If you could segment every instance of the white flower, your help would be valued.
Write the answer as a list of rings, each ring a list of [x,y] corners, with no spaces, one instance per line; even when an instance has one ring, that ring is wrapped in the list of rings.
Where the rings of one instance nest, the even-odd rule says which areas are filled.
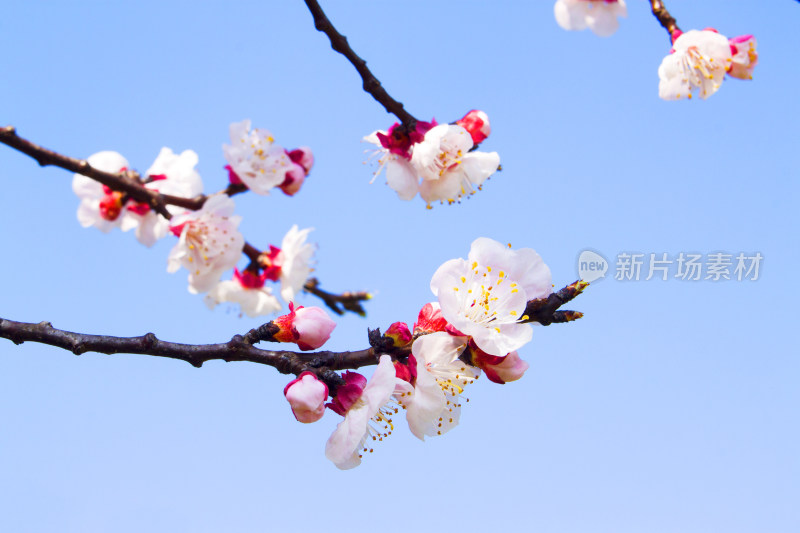
[[[234,279],[220,282],[212,288],[204,298],[206,305],[211,309],[223,302],[239,303],[242,312],[249,317],[254,317],[271,314],[281,309],[281,305],[277,298],[273,295],[271,289],[264,285],[265,277],[257,275],[247,270],[241,273],[238,269],[234,269]]]
[[[225,158],[238,178],[252,191],[260,195],[268,195],[271,189],[281,185],[286,178],[286,173],[294,168],[293,163],[282,146],[274,144],[274,138],[268,130],[258,129],[250,129],[251,123],[249,119],[241,122],[230,124],[230,131],[231,145],[223,145],[223,151]]]
[[[359,394],[348,391],[346,403],[336,403],[344,392],[338,392],[333,404],[327,404],[344,417],[326,443],[325,456],[341,469],[353,468],[361,463],[362,452],[372,451],[364,446],[368,436],[377,441],[391,433],[393,427],[391,416],[398,410],[388,405],[397,386],[406,383],[396,378],[395,369],[390,356],[383,354],[380,358],[379,363],[372,377]],[[342,387],[358,388],[349,383]],[[359,374],[347,373],[351,376],[355,375],[363,378]],[[346,382],[349,376],[345,375]]]
[[[660,80],[659,87],[659,95],[662,99],[671,100],[690,98],[697,93],[703,100],[715,93],[719,88],[727,71],[731,65],[732,58],[730,45],[727,38],[712,30],[692,30],[682,34],[674,41],[671,54],[664,58],[658,70]]]
[[[446,262],[435,272],[431,281],[431,289],[438,298],[443,316],[455,329],[471,337],[480,349],[491,355],[503,356],[521,347],[532,338],[532,325],[518,322],[524,319],[523,313],[529,300],[545,297],[552,292],[552,282],[550,270],[534,250],[527,248],[512,250],[492,239],[478,238],[473,242],[467,259],[454,259]]]
[[[240,258],[245,240],[237,228],[242,218],[233,214],[235,207],[234,201],[223,193],[208,198],[202,209],[174,217],[171,222],[171,230],[180,237],[179,241],[171,251],[168,260],[168,272],[176,272],[181,265],[189,271],[189,291],[193,293],[206,292],[216,284],[224,271],[234,267]]]
[[[120,225],[120,215],[122,211],[122,194],[109,188],[90,178],[79,174],[74,174],[72,186],[73,190],[80,200],[77,216],[80,224],[84,227],[94,226],[104,232],[108,232],[113,228]],[[127,160],[119,153],[111,151],[102,151],[90,156],[86,161],[95,169],[106,172],[117,173],[127,169],[129,164]]]
[[[597,35],[603,37],[609,36],[616,32],[619,25],[617,17],[627,17],[627,10],[624,0],[557,0],[554,9],[556,21],[564,30],[583,30],[588,27]]]
[[[293,225],[284,237],[282,241],[280,255],[280,263],[281,269],[279,278],[281,285],[281,296],[286,302],[293,301],[307,280],[312,270],[311,262],[316,246],[315,244],[306,242],[307,236],[314,228],[299,230],[297,225]]]
[[[500,162],[497,152],[488,153],[476,151],[470,152],[473,142],[470,133],[460,125],[438,125],[427,132],[423,141],[415,145],[411,161],[413,166],[422,178],[418,188],[421,196],[428,205],[434,201],[453,203],[462,197],[475,193],[482,183],[498,169]]]
[[[194,168],[197,164],[199,158],[193,150],[186,150],[179,155],[175,154],[170,148],[164,147],[145,175],[145,187],[165,194],[187,198],[191,198],[202,193],[203,187],[202,180]],[[121,228],[124,232],[136,227],[136,237],[143,244],[149,247],[168,234],[170,222],[155,212],[146,204],[129,201],[121,219]],[[170,205],[166,208],[171,214],[176,215],[186,211],[182,208]]]
[[[465,386],[475,381],[480,376],[480,370],[461,361],[459,357],[467,346],[468,337],[454,336],[445,332],[438,332],[420,336],[412,345],[412,355],[409,359],[409,364],[416,363],[416,376],[413,391],[398,395],[398,400],[406,409],[407,420],[412,433],[423,441],[425,435],[432,436],[442,435],[457,425],[460,417],[461,403],[460,396]]]
[[[413,147],[410,143],[405,149],[399,148],[392,150],[391,145],[383,146],[390,137],[393,130],[398,125],[394,125],[388,132],[378,130],[363,138],[362,141],[376,145],[375,156],[377,157],[378,169],[375,173],[372,182],[385,168],[387,184],[397,192],[399,198],[403,200],[410,200],[417,194],[419,177],[410,161],[410,154]]]
[[[749,80],[753,78],[752,73],[757,63],[758,55],[756,50],[757,42],[755,38],[751,35],[745,35],[728,39],[732,49],[732,60],[730,68],[728,72],[729,76],[740,79]]]

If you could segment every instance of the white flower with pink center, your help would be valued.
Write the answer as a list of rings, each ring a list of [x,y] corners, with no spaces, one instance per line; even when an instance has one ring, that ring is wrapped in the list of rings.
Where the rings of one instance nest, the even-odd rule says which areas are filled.
[[[627,10],[624,0],[557,0],[554,9],[556,21],[564,30],[583,30],[588,27],[597,35],[603,37],[609,36],[616,32],[619,26],[618,17],[627,17]]]
[[[666,100],[675,100],[685,98],[691,99],[695,94],[704,99],[715,93],[720,87],[726,73],[731,66],[732,58],[729,40],[715,31],[710,30],[693,30],[680,34],[674,41],[670,55],[664,58],[658,70],[660,80],[659,87],[659,96]]]
[[[268,195],[271,189],[282,185],[286,179],[287,172],[294,169],[295,165],[284,149],[275,143],[275,139],[268,130],[260,129],[251,129],[250,119],[230,124],[230,131],[231,145],[223,145],[223,153],[235,176],[251,190],[260,195]]]
[[[297,225],[293,225],[284,237],[280,248],[270,245],[270,251],[262,255],[259,260],[267,278],[273,281],[281,281],[281,296],[286,302],[293,301],[302,288],[312,270],[312,258],[316,248],[315,244],[306,242],[308,235],[314,228],[299,230]]]
[[[152,165],[145,174],[144,180],[146,188],[165,194],[186,198],[192,198],[202,193],[203,187],[202,181],[195,168],[198,162],[198,155],[193,150],[186,150],[179,155],[174,153],[170,148],[164,147]],[[149,247],[169,233],[170,222],[153,211],[148,204],[140,203],[129,199],[121,218],[121,230],[126,231],[135,228],[137,239],[143,244]],[[166,208],[173,216],[187,211],[182,208],[170,205]]]
[[[221,281],[210,290],[203,300],[211,310],[221,303],[226,302],[239,304],[241,311],[249,317],[268,315],[280,310],[282,306],[269,288],[265,286],[266,275],[262,274],[256,274],[248,270],[241,272],[234,268],[234,275],[232,280]]]
[[[757,63],[758,55],[756,50],[757,44],[756,38],[751,35],[745,35],[728,39],[731,47],[732,59],[728,75],[735,78],[746,80],[751,80],[753,77],[752,73]]]
[[[552,280],[550,270],[537,253],[532,249],[526,248],[513,250],[492,239],[478,238],[473,242],[467,259],[454,259],[446,262],[435,272],[431,281],[431,289],[438,298],[443,318],[454,328],[465,335],[471,336],[478,348],[491,355],[504,356],[526,344],[532,337],[532,325],[519,322],[525,319],[524,312],[529,300],[548,296],[552,291]]]
[[[499,169],[500,162],[499,155],[495,152],[488,153],[476,151],[469,152],[473,146],[472,136],[464,127],[450,124],[436,126],[427,132],[423,141],[414,147],[411,163],[423,180],[418,186],[419,193],[429,206],[434,201],[453,203],[461,198],[475,193],[486,179]]]
[[[341,469],[350,469],[360,465],[363,454],[373,450],[365,445],[368,439],[377,441],[389,436],[394,429],[392,417],[399,411],[399,407],[392,403],[392,397],[397,387],[406,387],[406,383],[396,377],[395,368],[389,355],[381,355],[378,366],[369,382],[358,373],[346,372],[344,376],[345,384],[338,387],[334,399],[327,406],[344,417],[326,443],[325,456]]]
[[[480,370],[465,363],[459,357],[467,347],[469,337],[455,336],[445,332],[436,332],[418,337],[412,345],[412,354],[409,358],[409,365],[415,365],[416,373],[412,391],[401,391],[397,396],[398,402],[406,408],[407,422],[412,433],[423,441],[425,436],[435,436],[444,434],[457,425],[460,419],[461,397],[465,387],[477,380],[480,375]]]
[[[123,207],[121,192],[115,191],[91,178],[75,173],[72,184],[73,192],[79,197],[80,203],[77,213],[78,222],[84,227],[94,226],[104,232],[108,232],[115,227],[120,226]],[[104,172],[117,173],[127,170],[129,165],[127,160],[119,153],[112,151],[102,151],[92,155],[86,160],[91,167]]]
[[[182,266],[189,271],[189,292],[200,293],[207,291],[217,284],[223,272],[234,267],[241,256],[245,240],[237,228],[242,218],[234,214],[235,205],[232,199],[222,193],[209,197],[201,209],[174,217],[171,222],[170,230],[179,237],[179,241],[169,254],[167,272],[175,272]]]
[[[385,167],[387,184],[397,193],[399,198],[403,200],[410,200],[415,197],[419,190],[419,178],[417,170],[411,163],[412,155],[416,145],[423,140],[426,133],[436,125],[436,120],[429,122],[418,121],[412,131],[408,132],[398,123],[393,124],[387,131],[378,130],[363,138],[362,140],[377,146],[373,157],[377,157],[378,169],[374,174],[373,181]]]

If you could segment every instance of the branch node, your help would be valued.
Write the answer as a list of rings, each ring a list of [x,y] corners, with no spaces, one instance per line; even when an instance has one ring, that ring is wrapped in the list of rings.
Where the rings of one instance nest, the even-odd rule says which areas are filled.
[[[142,337],[144,345],[146,349],[150,349],[154,348],[157,344],[158,340],[155,334],[151,332],[149,332]]]

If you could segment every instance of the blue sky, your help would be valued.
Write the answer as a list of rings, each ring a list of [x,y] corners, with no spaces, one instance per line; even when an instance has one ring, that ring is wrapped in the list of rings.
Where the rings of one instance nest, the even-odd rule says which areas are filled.
[[[488,112],[494,129],[483,149],[500,152],[503,171],[463,204],[425,209],[422,201],[401,202],[379,177],[372,186],[361,137],[395,121],[364,92],[353,67],[332,51],[301,2],[27,2],[6,6],[1,22],[0,124],[16,126],[20,135],[76,158],[115,149],[144,172],[163,146],[195,150],[208,192],[225,185],[222,150],[229,123],[247,118],[272,131],[283,146],[311,145],[317,164],[298,196],[236,196],[245,237],[260,247],[278,243],[291,224],[315,228],[317,275],[328,290],[371,290],[367,318],[343,317],[327,347],[338,351],[367,347],[366,329],[412,320],[431,296],[429,278],[443,261],[467,255],[471,241],[482,235],[538,251],[551,268],[556,286],[576,280],[579,252],[591,248],[613,262],[618,253],[762,253],[758,281],[598,281],[571,305],[587,315],[577,323],[539,328],[521,354],[532,366],[522,381],[499,386],[483,380],[470,387],[460,426],[442,438],[419,442],[402,426],[357,469],[342,473],[324,458],[324,442],[339,420],[333,412],[314,425],[296,424],[281,393],[289,378],[257,364],[211,362],[197,370],[184,362],[132,355],[73,354],[41,345],[0,342],[0,531],[159,532],[351,531],[354,527],[396,531],[441,529],[595,533],[794,532],[800,530],[799,364],[794,332],[798,192],[796,26],[800,11],[796,2],[669,1],[667,5],[684,30],[713,26],[729,37],[750,32],[759,38],[760,61],[752,83],[729,79],[708,101],[659,101],[657,67],[669,48],[667,36],[642,1],[632,2],[617,34],[607,40],[557,27],[550,2],[323,2],[325,11],[394,97],[418,118],[452,122],[474,107]],[[126,336],[152,331],[165,340],[196,343],[224,341],[261,323],[221,307],[212,312],[186,290],[185,273],[166,274],[167,240],[147,250],[131,235],[80,228],[69,172],[39,167],[25,156],[0,145],[0,243],[2,247],[0,317],[24,321],[48,320],[62,329]]]

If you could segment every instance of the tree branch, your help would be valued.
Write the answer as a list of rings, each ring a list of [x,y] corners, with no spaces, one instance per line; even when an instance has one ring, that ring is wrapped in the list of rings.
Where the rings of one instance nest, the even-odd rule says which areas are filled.
[[[418,120],[405,110],[403,104],[392,98],[383,87],[378,79],[374,76],[366,65],[366,61],[359,57],[350,47],[346,37],[338,32],[327,17],[316,0],[304,0],[313,17],[315,26],[318,31],[325,33],[328,37],[334,50],[345,56],[356,69],[363,80],[363,89],[385,108],[387,112],[395,115],[408,130],[412,129]]]
[[[298,374],[304,371],[313,372],[335,389],[341,378],[333,371],[359,368],[364,366],[377,364],[378,358],[373,348],[350,352],[336,352],[324,351],[305,353],[281,350],[275,351],[256,348],[241,335],[237,335],[225,343],[198,345],[176,343],[160,340],[152,332],[138,337],[121,337],[76,333],[54,328],[49,322],[33,323],[17,322],[0,318],[0,337],[8,339],[18,345],[27,341],[40,343],[64,349],[79,355],[88,352],[95,352],[109,355],[121,353],[150,355],[185,361],[198,368],[208,361],[214,360],[233,361],[246,361],[274,367],[283,374]]]
[[[166,202],[164,196],[143,186],[138,173],[130,170],[118,173],[111,173],[98,170],[94,168],[85,160],[77,159],[62,155],[33,143],[18,136],[13,126],[8,126],[0,129],[0,142],[9,146],[33,158],[41,166],[56,166],[66,170],[87,176],[114,190],[122,192],[137,201],[148,205],[168,220],[171,216],[166,209]]]
[[[661,25],[665,28],[669,35],[671,42],[674,40],[673,35],[677,32],[681,31],[677,24],[676,20],[667,10],[661,0],[650,0],[651,8],[652,13]]]
[[[545,326],[555,323],[561,323],[573,321],[583,317],[583,312],[572,311],[566,310],[562,311],[558,309],[579,295],[589,284],[589,283],[582,280],[578,280],[558,291],[551,294],[546,298],[535,299],[528,302],[524,313],[528,318],[521,321],[524,322],[537,322]]]
[[[304,371],[312,371],[334,389],[342,380],[334,371],[354,369],[377,364],[380,353],[388,353],[396,359],[403,359],[411,353],[411,344],[394,348],[391,343],[384,343],[379,330],[370,331],[370,343],[373,347],[356,351],[333,352],[329,351],[305,352],[263,350],[252,345],[262,341],[275,342],[274,336],[280,328],[272,322],[265,323],[243,335],[236,335],[226,343],[194,345],[177,343],[160,340],[152,332],[136,337],[122,337],[77,333],[54,328],[50,322],[31,323],[19,322],[0,318],[0,337],[8,339],[18,345],[30,341],[58,347],[78,355],[88,352],[95,352],[109,355],[121,353],[149,355],[185,361],[198,368],[209,360],[246,361],[274,367],[281,373],[297,375]],[[578,319],[583,313],[571,311],[557,311],[558,307],[576,297],[589,284],[583,281],[577,281],[546,298],[529,301],[526,310],[529,317],[525,322],[538,322],[544,325]]]

